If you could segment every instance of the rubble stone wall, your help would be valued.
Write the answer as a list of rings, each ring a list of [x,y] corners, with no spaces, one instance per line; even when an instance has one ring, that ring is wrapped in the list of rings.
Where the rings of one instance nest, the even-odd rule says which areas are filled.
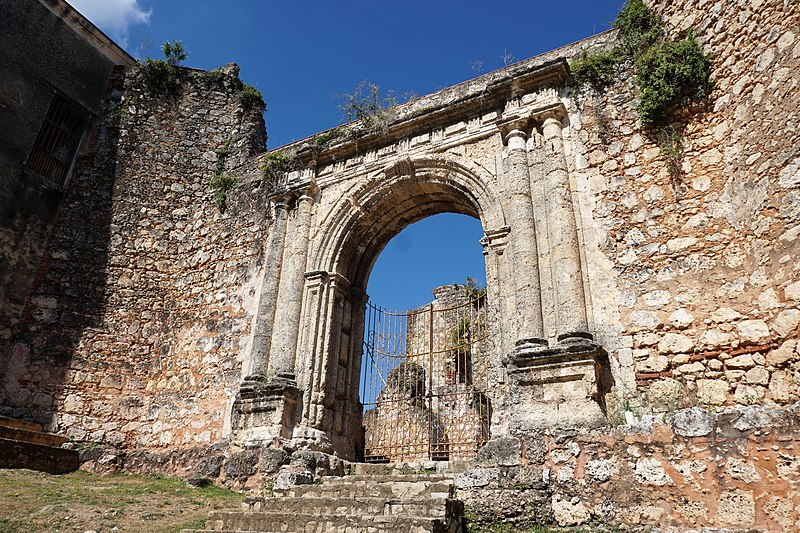
[[[664,423],[649,416],[610,430],[579,432],[572,430],[551,431],[498,441],[483,449],[476,464],[451,465],[459,499],[464,500],[468,518],[477,523],[518,525],[545,524],[602,530],[622,526],[627,530],[649,531],[656,527],[663,531],[698,530],[705,526],[726,527],[736,531],[794,532],[800,527],[798,437],[798,403],[787,410],[755,406],[709,411],[693,408],[673,412]]]
[[[671,176],[652,134],[638,124],[633,76],[623,76],[605,93],[577,92],[570,101],[569,160],[578,203],[594,330],[612,355],[618,395],[630,400],[635,385],[650,392],[639,402],[660,408],[676,400],[690,404],[792,403],[800,397],[800,356],[796,350],[800,312],[800,224],[800,134],[798,130],[800,62],[800,12],[795,4],[781,0],[724,3],[692,0],[652,2],[673,37],[691,27],[712,59],[712,75],[716,85],[707,109],[677,126],[685,135],[681,176]]]
[[[171,75],[170,86],[150,88],[139,71],[129,71],[124,83],[110,92],[105,120],[93,133],[94,147],[81,163],[69,187],[45,259],[24,312],[23,328],[16,334],[10,354],[3,354],[2,404],[4,413],[44,421],[49,429],[75,439],[133,448],[200,445],[220,441],[225,435],[232,397],[239,386],[241,354],[248,346],[263,241],[270,225],[264,208],[246,188],[229,193],[226,212],[217,207],[209,181],[222,148],[228,146],[227,167],[235,166],[264,146],[265,133],[260,111],[242,108],[237,66],[231,65],[210,73],[179,69]]]

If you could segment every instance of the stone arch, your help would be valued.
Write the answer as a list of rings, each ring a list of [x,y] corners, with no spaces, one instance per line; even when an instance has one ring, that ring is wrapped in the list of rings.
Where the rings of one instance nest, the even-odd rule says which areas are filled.
[[[377,257],[389,241],[408,225],[435,214],[450,212],[472,216],[480,220],[485,234],[504,226],[506,220],[501,199],[494,186],[494,177],[488,171],[469,167],[453,157],[436,156],[425,158],[396,160],[353,187],[319,223],[319,245],[310,252],[304,302],[306,311],[301,328],[304,332],[297,375],[299,388],[312,393],[304,395],[300,425],[318,431],[308,436],[318,439],[322,433],[336,451],[345,455],[352,455],[354,427],[360,428],[360,413],[358,400],[367,280]]]
[[[322,224],[323,239],[310,264],[312,270],[336,273],[348,280],[353,287],[363,290],[375,261],[386,244],[405,227],[429,216],[446,212],[470,215],[480,220],[485,231],[505,227],[505,217],[499,197],[492,184],[492,176],[485,170],[468,167],[452,157],[398,160],[362,183],[350,194],[341,200],[338,206]]]

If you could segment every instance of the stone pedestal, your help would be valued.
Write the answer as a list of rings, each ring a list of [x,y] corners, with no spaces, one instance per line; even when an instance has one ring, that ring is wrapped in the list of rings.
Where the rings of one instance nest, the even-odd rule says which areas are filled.
[[[510,428],[512,433],[525,433],[546,428],[581,427],[596,427],[608,424],[601,406],[600,389],[600,378],[603,366],[607,364],[607,356],[600,346],[592,342],[588,333],[585,338],[570,337],[571,342],[562,342],[552,347],[544,347],[527,344],[520,345],[506,360],[511,391],[510,397],[515,399],[510,414]]]
[[[296,419],[295,412],[301,397],[301,392],[298,388],[293,374],[281,374],[269,381],[249,380],[243,382],[232,409],[232,426],[236,434],[236,440],[245,445],[256,445],[267,444],[277,437],[291,439]]]

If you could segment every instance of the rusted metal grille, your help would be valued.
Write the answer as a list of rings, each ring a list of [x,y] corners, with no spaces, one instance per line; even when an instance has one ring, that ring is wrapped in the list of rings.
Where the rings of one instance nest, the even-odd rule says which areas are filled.
[[[26,164],[32,170],[60,186],[64,185],[71,164],[78,147],[87,122],[86,114],[81,112],[78,108],[57,94],[52,103]]]
[[[400,313],[387,311],[368,302],[367,307],[361,387],[364,431],[364,462],[391,462],[417,460],[473,459],[477,451],[489,438],[490,406],[487,394],[488,376],[488,335],[485,295],[447,306],[437,302],[415,310]]]

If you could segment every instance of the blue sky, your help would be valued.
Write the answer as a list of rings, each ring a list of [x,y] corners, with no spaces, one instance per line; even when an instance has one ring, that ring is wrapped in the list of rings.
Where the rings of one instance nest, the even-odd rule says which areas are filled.
[[[410,92],[420,96],[502,67],[505,61],[525,59],[608,29],[624,0],[503,1],[499,2],[408,0],[404,2],[309,0],[302,2],[257,0],[71,0],[73,5],[136,57],[160,57],[159,45],[166,40],[180,39],[190,54],[185,65],[208,70],[233,61],[241,66],[240,78],[262,90],[267,106],[266,119],[270,149],[341,124],[338,95],[350,92],[365,79],[400,96]],[[441,284],[463,281],[467,275],[485,280],[484,265],[479,240],[482,234],[478,221],[457,215],[438,215],[408,227],[389,244],[375,266],[368,290],[372,300],[396,310],[420,306],[431,299],[430,289]]]

